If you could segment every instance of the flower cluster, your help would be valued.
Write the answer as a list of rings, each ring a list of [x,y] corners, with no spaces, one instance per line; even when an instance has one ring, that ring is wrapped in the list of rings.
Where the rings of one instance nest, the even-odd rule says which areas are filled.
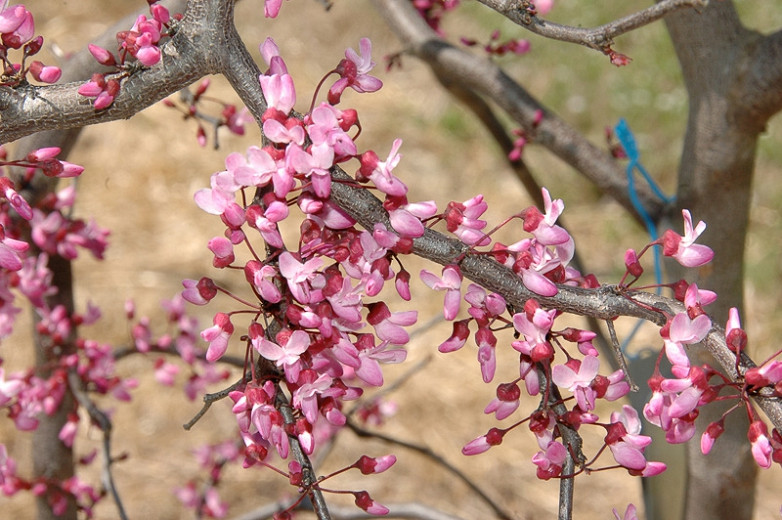
[[[93,104],[95,110],[101,110],[110,106],[121,90],[121,80],[129,75],[139,64],[144,67],[152,67],[160,61],[161,57],[160,47],[172,33],[172,23],[181,17],[181,13],[172,17],[167,8],[153,1],[150,5],[151,19],[144,15],[139,16],[131,29],[117,33],[118,50],[116,55],[110,51],[94,44],[89,44],[88,48],[93,57],[103,66],[113,68],[111,72],[93,74],[90,80],[78,89],[79,94],[94,99]]]
[[[226,227],[224,235],[208,241],[215,268],[242,268],[254,302],[230,293],[208,278],[184,281],[183,298],[202,306],[222,291],[241,303],[242,309],[215,313],[213,325],[200,333],[208,345],[206,360],[219,361],[229,350],[232,338],[240,335],[251,356],[260,360],[247,367],[254,379],[230,394],[242,438],[245,465],[265,464],[270,449],[287,459],[291,433],[307,455],[346,422],[343,403],[362,395],[362,385],[381,386],[384,382],[381,364],[401,362],[407,356],[403,347],[410,338],[405,328],[416,322],[416,311],[395,311],[377,297],[388,282],[393,282],[399,294],[409,299],[408,274],[402,267],[397,273],[392,264],[397,255],[409,251],[412,238],[424,234],[422,219],[435,215],[436,207],[430,203],[410,204],[405,197],[407,187],[391,173],[399,159],[396,144],[388,161],[380,161],[374,152],[359,153],[350,131],[359,124],[355,112],[322,102],[299,120],[291,113],[297,99],[293,81],[275,43],[269,38],[259,49],[269,68],[258,78],[268,107],[262,119],[267,146],[249,148],[246,154],[231,153],[225,161],[226,169],[211,176],[211,188],[199,190],[193,198],[202,210],[220,217]],[[353,158],[359,160],[358,182],[371,182],[386,195],[394,232],[381,225],[370,231],[358,231],[353,220],[330,200],[332,180],[330,169]],[[337,102],[347,86],[360,93],[380,89],[381,81],[368,74],[372,66],[370,41],[362,38],[359,53],[349,49],[335,71],[340,76],[328,91],[328,100]],[[305,218],[293,243],[281,227],[296,206]],[[356,503],[369,512],[384,510],[363,492],[356,494]],[[279,409],[281,399],[289,400],[296,413],[294,422],[287,422]],[[235,248],[244,245],[251,259],[239,264]],[[265,258],[258,256],[257,240],[261,238],[269,255]],[[300,481],[295,470],[289,468],[291,481]]]
[[[44,83],[55,83],[61,78],[61,70],[55,66],[48,66],[37,60],[32,61],[29,65],[26,63],[28,58],[37,54],[43,46],[43,36],[34,37],[35,31],[33,15],[21,4],[8,6],[8,0],[0,0],[0,65],[3,69],[0,73],[0,86],[17,86],[24,82],[28,73],[37,81]],[[9,60],[9,51],[22,49],[23,57],[21,63],[14,63]]]

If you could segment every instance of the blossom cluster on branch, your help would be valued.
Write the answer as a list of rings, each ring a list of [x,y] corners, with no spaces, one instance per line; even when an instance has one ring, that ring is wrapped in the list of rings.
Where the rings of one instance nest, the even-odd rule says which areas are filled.
[[[217,368],[237,342],[243,349],[243,377],[226,391],[238,428],[238,439],[201,449],[196,456],[210,475],[210,484],[199,491],[191,480],[175,492],[182,502],[202,516],[221,517],[228,511],[217,490],[223,465],[230,462],[272,468],[298,490],[299,500],[274,517],[285,520],[308,495],[316,505],[322,493],[352,494],[358,507],[374,515],[389,512],[365,491],[325,488],[326,481],[354,468],[365,475],[384,472],[396,462],[395,455],[367,456],[326,476],[316,476],[308,457],[347,424],[346,403],[358,399],[367,387],[384,387],[383,364],[403,362],[417,312],[392,308],[386,289],[390,284],[402,300],[411,301],[411,276],[401,261],[432,228],[441,223],[465,249],[438,273],[421,270],[421,282],[444,295],[443,316],[453,323],[453,333],[438,348],[444,353],[460,350],[472,337],[483,382],[494,382],[500,348],[518,357],[518,377],[498,385],[484,412],[514,424],[495,428],[463,446],[464,455],[480,454],[502,443],[510,432],[526,424],[540,448],[532,459],[539,479],[567,479],[598,469],[623,468],[635,476],[655,476],[666,466],[645,456],[651,437],[642,434],[639,412],[626,404],[601,418],[597,400],[618,401],[632,389],[624,369],[601,374],[601,355],[593,344],[596,332],[561,325],[564,311],[544,305],[565,288],[604,289],[597,279],[574,268],[575,240],[557,223],[565,204],[542,189],[543,208],[529,207],[491,230],[483,217],[489,205],[482,195],[448,203],[441,212],[435,201],[409,201],[408,187],[397,174],[402,140],[396,139],[384,161],[374,150],[360,151],[357,141],[362,129],[356,110],[337,107],[349,88],[358,93],[377,92],[383,85],[374,75],[370,41],[365,38],[323,77],[337,76],[319,104],[317,90],[303,116],[294,112],[298,92],[275,42],[268,38],[259,48],[268,69],[257,78],[267,105],[260,119],[265,141],[226,158],[224,168],[193,196],[199,208],[220,218],[225,231],[207,242],[214,267],[243,276],[245,295],[223,288],[210,277],[183,281],[184,292],[164,306],[172,332],[155,336],[149,318],[136,319],[132,303],[126,309],[134,352],[161,354],[153,365],[158,382],[171,386],[180,368],[162,356],[174,353],[192,369],[184,391],[191,400],[204,393],[206,385],[227,380],[228,373]],[[74,260],[83,249],[102,259],[109,232],[94,223],[70,217],[76,193],[72,184],[32,205],[19,194],[37,172],[62,178],[80,175],[82,168],[58,159],[59,148],[41,148],[18,160],[9,160],[0,147],[0,166],[22,168],[22,175],[0,175],[0,338],[9,335],[19,310],[13,303],[20,294],[37,314],[36,332],[53,358],[45,377],[31,370],[7,374],[0,366],[0,402],[21,432],[36,429],[43,415],[52,415],[66,402],[72,407],[58,439],[72,447],[80,419],[78,406],[89,408],[91,421],[107,430],[87,393],[108,394],[124,402],[136,380],[117,376],[118,349],[80,336],[78,328],[98,321],[101,311],[91,306],[79,313],[49,302],[56,291],[49,259]],[[748,340],[736,310],[732,310],[722,338],[737,357],[735,381],[711,367],[691,365],[687,348],[702,341],[716,328],[704,309],[717,295],[683,280],[665,285],[683,305],[680,313],[646,304],[633,287],[645,271],[641,259],[652,247],[689,268],[710,263],[712,250],[696,242],[706,226],[683,210],[684,234],[669,230],[639,251],[625,251],[625,275],[612,290],[633,305],[665,316],[660,332],[663,345],[651,380],[652,398],[643,409],[643,417],[664,430],[669,443],[690,441],[700,408],[715,401],[735,400],[729,412],[745,412],[750,420],[748,436],[755,461],[764,468],[782,462],[782,436],[776,428],[771,434],[750,399],[782,396],[782,363],[774,356],[756,368],[739,364]],[[149,17],[140,15],[131,29],[118,34],[118,55],[91,44],[91,54],[112,72],[95,75],[78,90],[100,111],[109,107],[119,93],[123,79],[161,62],[160,43],[176,33],[178,18],[152,0]],[[56,515],[72,501],[89,516],[101,493],[78,479],[23,478],[0,444],[0,487],[8,495],[25,490],[46,496]],[[25,58],[38,52],[42,40],[33,40],[32,15],[22,6],[10,6],[0,5],[4,86],[20,86],[27,71],[39,81],[55,80],[58,73],[41,65],[7,62],[7,49],[24,49]],[[508,271],[534,294],[522,306],[509,303],[508,296],[474,283],[464,286],[463,262],[468,255],[480,256]],[[385,219],[364,230],[332,197],[336,182],[380,194]],[[202,330],[186,313],[185,302],[204,306],[222,294],[234,305],[215,313],[212,326]],[[581,427],[603,428],[604,443],[595,454],[585,454],[577,438]],[[240,134],[248,119],[227,103],[217,124]],[[418,9],[436,29],[442,12],[459,2],[416,2]],[[493,240],[496,229],[520,221],[525,235],[509,245]],[[724,430],[725,416],[710,425],[701,439],[701,450],[707,454]],[[515,42],[485,49],[492,54],[527,51],[525,44]],[[534,411],[521,411],[522,388],[541,402]],[[198,118],[196,104],[209,85],[202,82],[185,111]],[[277,16],[282,0],[266,0],[266,15]],[[347,181],[335,172],[352,164],[355,175]],[[360,414],[363,420],[383,414],[378,407]],[[525,2],[529,17],[538,14],[533,3]],[[288,462],[286,468],[277,467],[272,454]],[[614,462],[601,462],[603,453],[610,452]],[[203,143],[206,135],[199,123],[198,140]],[[631,504],[624,518],[636,516]],[[198,330],[207,347],[197,345]]]

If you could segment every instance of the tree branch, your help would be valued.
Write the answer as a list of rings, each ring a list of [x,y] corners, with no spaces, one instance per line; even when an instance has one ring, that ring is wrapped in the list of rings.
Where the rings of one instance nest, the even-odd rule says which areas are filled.
[[[628,184],[624,169],[608,152],[597,147],[540,103],[489,59],[458,48],[441,39],[424,21],[410,3],[404,0],[374,0],[374,4],[388,25],[401,41],[406,51],[428,63],[438,77],[453,83],[461,84],[493,101],[527,132],[533,142],[543,146],[593,182],[604,192],[621,204],[640,223],[640,219],[628,195]],[[664,205],[647,186],[638,186],[639,199],[649,215],[655,220],[663,213]],[[543,111],[543,118],[538,122],[538,111]]]
[[[579,44],[605,53],[607,48],[613,44],[613,38],[654,22],[671,12],[685,8],[694,8],[703,7],[708,4],[708,0],[663,0],[647,8],[600,26],[592,28],[587,28],[563,25],[547,21],[535,16],[531,16],[524,6],[525,2],[518,0],[477,0],[483,4],[501,14],[515,23],[532,32],[544,37],[565,42]],[[534,2],[526,2],[534,5]]]

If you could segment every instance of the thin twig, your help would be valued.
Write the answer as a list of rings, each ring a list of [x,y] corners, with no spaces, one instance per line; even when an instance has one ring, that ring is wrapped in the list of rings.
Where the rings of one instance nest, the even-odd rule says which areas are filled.
[[[83,383],[76,370],[69,370],[68,375],[68,382],[71,391],[80,405],[87,411],[92,422],[97,425],[103,434],[102,445],[102,478],[104,487],[110,494],[117,508],[119,517],[123,520],[128,518],[118,491],[115,485],[111,468],[113,461],[111,454],[111,441],[112,423],[108,416],[96,406],[83,389]]]
[[[248,373],[230,386],[217,392],[205,394],[203,398],[204,404],[197,414],[189,421],[183,425],[184,429],[189,431],[206,413],[214,402],[218,401],[228,396],[232,392],[238,389],[248,382],[251,377]]]
[[[625,357],[621,347],[613,324],[613,320],[605,320],[611,339],[611,343],[614,355],[625,375],[625,378],[633,392],[637,392],[639,388],[633,381],[630,375],[629,369],[628,369]]]
[[[481,3],[503,15],[522,27],[534,33],[544,37],[565,42],[579,44],[603,52],[613,44],[613,38],[654,22],[674,11],[686,8],[702,8],[708,4],[708,0],[663,0],[649,7],[603,25],[592,28],[585,28],[558,24],[544,20],[537,16],[530,16],[530,12],[523,6],[524,2],[517,0],[477,0]]]
[[[513,517],[492,500],[482,489],[465,474],[447,461],[428,447],[401,440],[384,434],[367,430],[358,425],[353,421],[349,419],[346,424],[357,436],[373,438],[414,451],[428,458],[441,466],[451,473],[463,482],[487,504],[495,513],[497,517],[503,520],[511,520]]]

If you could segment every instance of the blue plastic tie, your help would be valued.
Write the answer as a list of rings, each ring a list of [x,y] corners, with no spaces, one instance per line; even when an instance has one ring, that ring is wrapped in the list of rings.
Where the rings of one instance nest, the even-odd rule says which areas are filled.
[[[640,157],[635,138],[625,119],[620,119],[614,130],[616,136],[624,150],[629,160],[626,170],[626,174],[628,182],[628,194],[632,204],[640,216],[650,236],[652,242],[656,241],[659,236],[656,225],[642,204],[636,191],[634,171],[637,170],[646,181],[656,196],[665,203],[672,203],[674,198],[665,195],[640,162]],[[655,280],[658,286],[657,293],[661,293],[662,275],[662,261],[660,247],[656,245],[653,249],[654,257],[654,266]],[[624,341],[621,350],[625,351],[626,347],[638,331],[644,321],[639,321],[630,334]]]

